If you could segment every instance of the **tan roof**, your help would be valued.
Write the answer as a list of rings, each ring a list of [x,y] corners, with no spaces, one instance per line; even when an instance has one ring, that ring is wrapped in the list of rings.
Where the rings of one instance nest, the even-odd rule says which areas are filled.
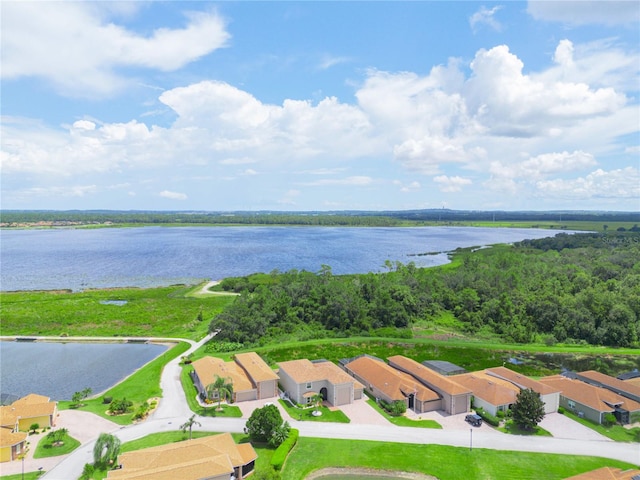
[[[197,480],[206,477],[233,473],[233,467],[238,467],[249,463],[257,458],[257,454],[250,444],[236,445],[229,433],[223,434],[159,446],[121,454],[118,458],[118,462],[122,465],[122,469],[109,471],[107,479],[130,480]]]
[[[245,353],[239,353],[234,356],[234,360],[242,366],[255,383],[270,380],[278,380],[278,376],[264,361],[259,355],[254,352],[249,352]]]
[[[594,386],[578,380],[573,380],[560,375],[555,375],[540,379],[540,382],[544,383],[560,390],[562,395],[567,398],[573,400],[600,412],[614,412],[612,405],[620,405],[627,410],[632,411],[640,410],[640,403],[621,396],[604,388]]]
[[[489,403],[495,406],[509,405],[515,403],[517,395],[520,393],[520,389],[511,383],[507,381],[488,375],[482,371],[456,375],[452,377],[456,381],[472,391],[474,396],[480,398]]]
[[[471,393],[469,389],[419,363],[406,357],[398,355],[387,358],[392,366],[396,365],[417,378],[440,389],[444,392],[450,395],[458,395]]]
[[[541,395],[546,395],[560,392],[559,390],[550,385],[542,383],[505,367],[495,367],[486,370],[487,374],[499,377],[510,382],[523,389],[531,389]]]
[[[635,476],[640,475],[640,470],[635,469],[623,470],[617,468],[607,467],[603,467],[592,471],[566,478],[565,480],[633,480]]]
[[[193,367],[201,382],[205,388],[209,385],[215,382],[216,375],[222,378],[230,378],[234,392],[241,392],[254,389],[254,386],[244,370],[240,366],[234,362],[224,362],[221,358],[207,356],[193,362]]]
[[[640,387],[640,377],[636,378],[630,379],[629,380],[625,380],[624,382],[638,387],[639,389]]]
[[[616,378],[590,369],[589,371],[579,372],[578,376],[593,380],[604,385],[610,386],[619,391],[627,392],[640,397],[640,386],[637,386],[632,383],[625,382]]]
[[[0,426],[6,427],[15,425],[18,419],[25,419],[46,416],[50,416],[55,413],[57,406],[57,402],[53,402],[49,401],[49,397],[31,394],[17,400],[10,405],[6,406],[0,406]]]
[[[5,448],[13,446],[18,444],[26,440],[27,436],[27,432],[13,432],[9,429],[5,428],[0,428],[0,448]]]
[[[312,362],[307,359],[298,359],[300,360],[285,361],[278,364],[281,370],[284,370],[296,383],[300,384],[310,382],[326,380],[335,385],[349,383],[359,383],[353,378],[333,363],[328,361],[324,362]]]
[[[436,400],[440,398],[437,393],[423,385],[413,377],[392,367],[381,361],[369,357],[363,356],[347,364],[345,367],[385,394],[389,398],[394,401],[399,400],[404,400],[407,395],[414,394],[416,399],[422,402]]]

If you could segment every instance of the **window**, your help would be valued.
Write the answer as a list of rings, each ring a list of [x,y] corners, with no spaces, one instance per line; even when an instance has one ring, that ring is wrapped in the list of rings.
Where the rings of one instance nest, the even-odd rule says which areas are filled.
[[[306,387],[308,390],[312,388],[312,386],[311,382],[308,382],[306,385]]]
[[[571,409],[575,409],[576,405],[574,401],[572,400],[568,400],[568,407]]]

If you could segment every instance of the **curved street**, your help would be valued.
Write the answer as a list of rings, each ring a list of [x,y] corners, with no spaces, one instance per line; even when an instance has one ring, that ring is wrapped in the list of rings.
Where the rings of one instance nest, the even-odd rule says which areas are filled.
[[[617,443],[597,436],[573,438],[511,436],[497,432],[490,428],[471,429],[466,427],[435,429],[400,427],[375,421],[368,422],[366,418],[349,424],[302,422],[293,419],[281,408],[283,418],[287,419],[293,428],[299,429],[302,436],[326,438],[381,441],[424,444],[429,443],[452,446],[546,453],[596,456],[615,459],[640,465],[640,446],[636,443]],[[93,461],[93,446],[99,434],[105,432],[115,434],[123,443],[157,432],[176,430],[193,414],[188,407],[180,381],[180,357],[168,362],[163,372],[161,380],[163,395],[157,408],[147,420],[139,424],[122,427],[99,417],[90,421],[87,417],[98,417],[86,412],[61,412],[60,423],[65,423],[65,416],[71,422],[68,427],[71,435],[84,443],[68,456],[45,459],[25,459],[24,472],[36,471],[41,467],[47,471],[42,478],[49,480],[67,480],[79,478],[85,464]],[[249,405],[238,404],[243,410],[243,418],[219,418],[197,417],[200,427],[195,426],[194,430],[241,433],[251,410],[260,404],[256,402],[245,402]],[[22,462],[10,462],[0,465],[2,475],[21,473]],[[199,342],[177,339],[191,343],[191,348],[183,355],[188,355],[210,339],[210,334]],[[363,402],[359,406],[367,409],[367,404]]]

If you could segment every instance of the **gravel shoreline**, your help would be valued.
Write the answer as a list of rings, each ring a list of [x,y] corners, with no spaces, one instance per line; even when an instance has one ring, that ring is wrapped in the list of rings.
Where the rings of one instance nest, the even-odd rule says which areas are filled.
[[[346,468],[330,467],[317,470],[305,477],[305,480],[312,480],[319,479],[323,476],[328,475],[365,475],[375,477],[391,477],[399,479],[412,480],[438,480],[436,477],[413,472],[407,472],[388,470],[384,470],[361,468]]]

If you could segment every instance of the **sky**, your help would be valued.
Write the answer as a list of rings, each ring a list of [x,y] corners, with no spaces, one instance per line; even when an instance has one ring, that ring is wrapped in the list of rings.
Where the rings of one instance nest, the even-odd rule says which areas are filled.
[[[443,208],[467,210],[640,210],[640,1],[477,1],[157,2],[146,1],[86,2],[4,1],[0,2],[1,209],[75,209],[217,211],[277,211],[396,210]]]

